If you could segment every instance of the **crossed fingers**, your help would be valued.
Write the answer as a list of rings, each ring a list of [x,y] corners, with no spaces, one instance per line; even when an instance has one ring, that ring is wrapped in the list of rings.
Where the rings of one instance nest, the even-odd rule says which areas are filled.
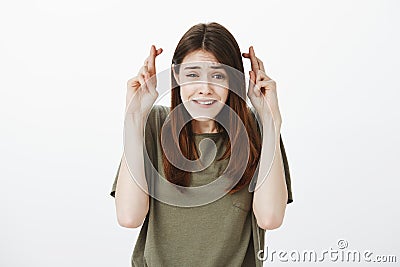
[[[251,65],[250,78],[250,82],[251,84],[249,88],[249,94],[252,94],[254,89],[256,90],[256,95],[259,96],[259,92],[263,94],[264,95],[265,94],[265,90],[269,88],[272,83],[272,86],[275,82],[265,73],[265,70],[263,62],[257,57],[256,57],[253,46],[250,46],[249,51],[248,53],[242,53],[242,56],[250,59]]]

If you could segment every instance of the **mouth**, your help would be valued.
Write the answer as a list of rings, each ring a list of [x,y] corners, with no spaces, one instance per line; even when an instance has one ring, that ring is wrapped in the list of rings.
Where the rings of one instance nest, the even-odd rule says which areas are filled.
[[[193,102],[198,105],[204,107],[209,107],[216,103],[217,102],[218,102],[217,100],[213,99],[202,99],[198,98],[200,99],[192,99]]]

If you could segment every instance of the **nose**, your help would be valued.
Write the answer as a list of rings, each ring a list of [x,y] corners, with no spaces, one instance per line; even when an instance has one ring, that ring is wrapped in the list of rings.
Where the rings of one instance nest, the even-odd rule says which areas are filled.
[[[212,87],[210,83],[208,82],[210,81],[202,81],[202,82],[198,84],[198,93],[201,94],[208,95],[213,93]]]

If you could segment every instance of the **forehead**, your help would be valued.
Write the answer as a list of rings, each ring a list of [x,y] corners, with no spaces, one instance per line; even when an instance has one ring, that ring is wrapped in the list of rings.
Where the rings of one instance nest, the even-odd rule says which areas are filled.
[[[223,70],[225,69],[223,65],[224,64],[219,63],[218,61],[212,53],[200,50],[199,50],[191,53],[190,53],[186,56],[185,57],[180,65],[180,69],[185,70],[207,69],[219,69]]]
[[[212,63],[218,63],[218,61],[215,56],[211,53],[203,50],[196,50],[198,51],[194,51],[186,55],[183,60],[182,63],[189,63],[193,62],[206,61]]]
[[[182,63],[180,67],[181,69],[185,71],[194,70],[208,69],[212,70],[217,69],[221,70],[225,70],[223,64],[208,62],[202,62],[196,61],[194,62],[186,63]]]

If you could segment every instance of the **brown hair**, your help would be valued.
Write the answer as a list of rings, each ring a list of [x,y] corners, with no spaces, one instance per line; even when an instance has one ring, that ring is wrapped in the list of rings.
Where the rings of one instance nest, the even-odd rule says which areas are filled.
[[[242,163],[247,163],[247,165],[234,164],[234,169],[230,172],[228,176],[232,176],[236,173],[243,174],[239,181],[230,191],[231,194],[239,190],[248,185],[252,178],[256,169],[260,154],[261,146],[261,138],[256,129],[257,126],[249,108],[243,99],[246,99],[246,88],[244,76],[244,68],[241,53],[238,45],[232,34],[223,26],[215,22],[209,23],[200,23],[191,27],[182,37],[177,46],[173,56],[172,63],[176,65],[181,64],[185,56],[190,53],[195,51],[202,50],[212,53],[220,63],[236,69],[229,77],[229,93],[226,103],[238,116],[233,116],[228,111],[228,125],[230,133],[236,133],[239,125],[238,118],[244,124],[247,135],[249,139],[249,148],[242,146],[247,146],[247,144],[239,141],[239,134],[233,134],[230,139],[226,142],[226,148],[225,152],[219,160],[230,158],[231,154],[231,146],[236,147],[241,151],[249,150],[249,153],[235,153],[235,162]],[[163,143],[172,141],[186,159],[195,160],[199,158],[198,152],[195,145],[193,134],[192,123],[187,123],[178,134],[176,128],[180,125],[191,115],[183,108],[178,111],[171,119],[170,128],[172,136],[167,137],[163,134],[164,138],[169,138],[169,140],[161,140]],[[188,187],[190,184],[190,172],[182,170],[174,166],[166,157],[162,148],[162,157],[164,172],[167,180],[177,185]],[[171,83],[172,87],[171,96],[171,111],[176,107],[182,103],[180,92],[180,87],[175,79],[173,72],[171,70]],[[228,136],[226,132],[216,120],[217,128],[223,132]],[[225,106],[218,115],[223,113],[226,115],[226,110]],[[176,68],[174,72],[180,72]],[[179,153],[176,149],[175,153]],[[171,157],[169,153],[167,157]]]

